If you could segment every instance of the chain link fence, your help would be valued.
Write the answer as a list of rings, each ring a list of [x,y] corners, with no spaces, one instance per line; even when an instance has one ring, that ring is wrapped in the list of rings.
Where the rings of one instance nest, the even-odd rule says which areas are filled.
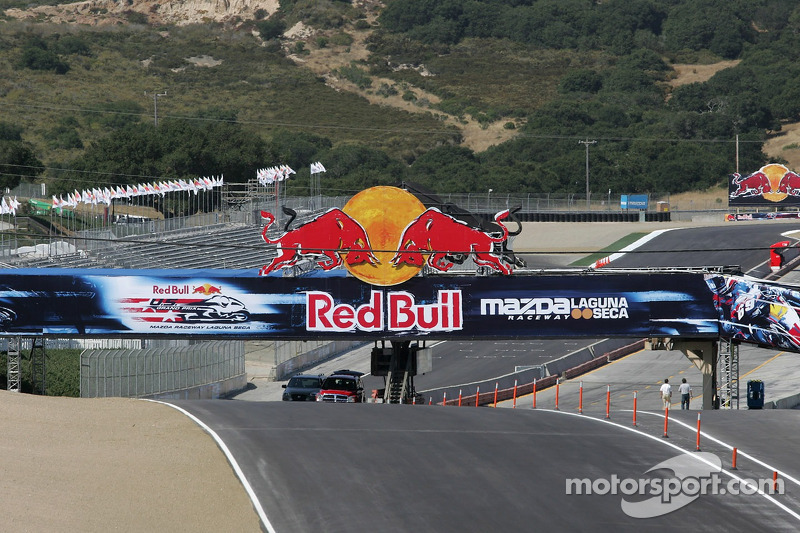
[[[81,354],[80,397],[183,398],[219,398],[230,392],[241,390],[246,386],[245,353],[243,341],[212,341],[188,345],[140,349],[88,349]]]

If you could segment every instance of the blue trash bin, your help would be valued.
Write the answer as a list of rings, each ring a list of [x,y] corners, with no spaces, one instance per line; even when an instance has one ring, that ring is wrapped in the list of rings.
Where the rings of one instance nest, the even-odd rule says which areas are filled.
[[[747,403],[748,409],[762,409],[764,405],[764,390],[765,392],[764,383],[760,380],[751,380],[747,382]]]

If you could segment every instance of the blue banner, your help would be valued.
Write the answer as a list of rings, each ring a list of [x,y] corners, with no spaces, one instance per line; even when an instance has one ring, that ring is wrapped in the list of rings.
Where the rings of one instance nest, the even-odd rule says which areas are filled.
[[[476,276],[437,275],[412,278],[400,286],[384,287],[367,284],[341,271],[321,272],[305,277],[259,276],[251,271],[201,270],[108,270],[22,269],[0,275],[0,327],[5,335],[92,336],[158,336],[297,339],[322,338],[330,339],[351,338],[379,339],[413,337],[468,339],[682,336],[718,337],[718,317],[709,287],[700,273],[605,273],[552,275]]]
[[[633,209],[646,210],[648,207],[648,195],[621,195],[621,209]]]

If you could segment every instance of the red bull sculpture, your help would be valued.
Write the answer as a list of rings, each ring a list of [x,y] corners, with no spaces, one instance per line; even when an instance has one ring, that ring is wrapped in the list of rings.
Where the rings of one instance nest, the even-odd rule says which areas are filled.
[[[391,260],[392,264],[396,266],[407,264],[421,267],[425,261],[423,254],[430,254],[427,260],[428,265],[440,271],[448,271],[454,264],[451,259],[455,256],[472,254],[476,264],[489,267],[504,274],[512,274],[512,267],[503,261],[502,250],[497,254],[494,246],[507,240],[509,230],[500,221],[508,217],[508,209],[495,215],[495,219],[502,229],[502,235],[496,236],[472,227],[435,208],[429,208],[409,224],[402,233],[397,252]]]
[[[302,258],[312,258],[325,270],[330,270],[341,265],[343,262],[340,254],[344,254],[348,265],[364,263],[375,264],[379,262],[376,256],[372,253],[368,237],[365,230],[358,222],[338,208],[333,208],[315,219],[285,232],[276,239],[270,239],[266,234],[276,218],[270,213],[262,210],[261,214],[265,221],[262,237],[266,243],[276,246],[277,255],[271,262],[260,269],[259,274],[263,276],[277,269],[292,266]]]

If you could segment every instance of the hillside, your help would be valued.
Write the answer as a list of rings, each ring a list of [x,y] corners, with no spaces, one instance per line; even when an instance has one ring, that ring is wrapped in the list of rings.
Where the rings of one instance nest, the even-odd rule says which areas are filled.
[[[709,17],[720,0],[643,2],[639,9],[627,4],[578,2],[543,17],[546,0],[532,2],[469,0],[453,10],[423,0],[215,1],[158,2],[133,0],[123,3],[105,0],[21,7],[19,0],[6,0],[0,40],[0,101],[4,120],[22,128],[9,130],[41,161],[39,179],[69,186],[87,185],[87,171],[106,173],[117,183],[142,175],[171,177],[221,172],[232,181],[243,181],[258,167],[282,160],[301,170],[316,158],[330,162],[331,193],[410,178],[443,191],[500,191],[577,194],[583,192],[584,140],[591,140],[592,190],[679,192],[719,186],[734,169],[735,136],[740,137],[739,161],[745,173],[770,161],[799,163],[796,132],[800,114],[790,92],[767,89],[794,78],[797,67],[790,53],[775,51],[782,39],[795,39],[788,5],[768,15],[741,4],[724,21]],[[176,166],[166,134],[150,138],[145,127],[156,118],[200,129],[185,138],[249,136],[253,143],[237,143],[238,163],[220,153],[210,157],[196,153]],[[160,143],[151,160],[125,158],[139,141]],[[711,21],[710,33],[694,33],[705,21]],[[759,31],[735,31],[737,23]],[[181,150],[190,153],[203,149],[196,144]],[[220,121],[235,125],[225,133]],[[116,138],[116,131],[136,129]]]
[[[279,8],[279,0],[226,2],[202,0],[190,0],[178,3],[168,3],[143,0],[121,3],[111,0],[89,0],[82,2],[34,7],[29,9],[12,8],[6,11],[7,16],[21,20],[32,20],[57,24],[83,24],[93,26],[107,26],[127,23],[132,12],[142,14],[150,25],[177,25],[202,24],[212,21],[225,24],[255,18],[257,12],[266,17],[274,14]],[[371,90],[360,89],[357,85],[335,74],[334,71],[353,62],[365,61],[369,55],[365,42],[372,33],[381,3],[373,0],[356,2],[363,10],[371,28],[349,32],[353,42],[346,46],[307,47],[307,55],[291,53],[292,47],[299,41],[310,43],[321,37],[330,37],[336,31],[317,29],[299,22],[284,32],[284,47],[289,58],[300,66],[324,78],[328,86],[338,91],[346,91],[361,96],[374,105],[391,107],[412,113],[430,113],[429,109],[403,99],[401,95],[380,95]],[[503,129],[504,120],[483,125],[468,117],[457,117],[440,111],[443,121],[461,130],[464,145],[475,151],[482,151],[492,145],[501,143],[513,137],[514,130]],[[417,100],[438,103],[441,99],[434,94],[419,88],[412,88]],[[393,85],[395,81],[386,78],[375,77],[372,86]]]
[[[80,2],[52,5],[35,6],[28,9],[12,8],[5,11],[8,16],[17,19],[58,24],[109,25],[124,24],[128,22],[131,13],[137,13],[146,17],[147,23],[153,25],[184,25],[205,23],[211,21],[224,23],[244,19],[254,19],[258,10],[263,10],[270,16],[279,8],[279,0],[188,0],[180,2],[159,2],[152,0],[134,0],[127,2],[118,2],[114,0],[87,0]]]

